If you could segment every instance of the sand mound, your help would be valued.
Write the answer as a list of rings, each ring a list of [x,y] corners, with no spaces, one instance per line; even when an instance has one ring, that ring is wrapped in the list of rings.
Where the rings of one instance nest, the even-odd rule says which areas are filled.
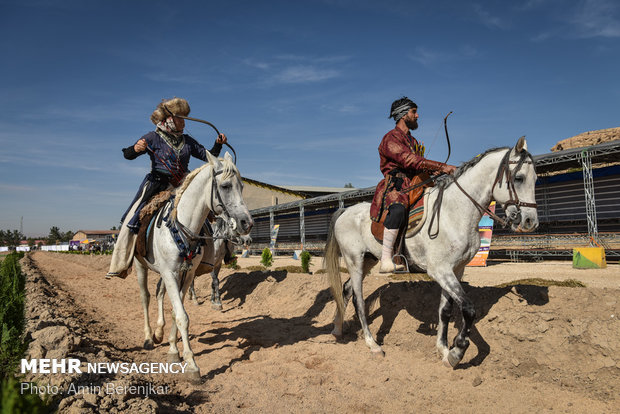
[[[575,148],[587,147],[611,141],[620,140],[620,127],[610,128],[586,132],[564,140],[559,141],[555,146],[551,148],[551,151],[560,151]]]

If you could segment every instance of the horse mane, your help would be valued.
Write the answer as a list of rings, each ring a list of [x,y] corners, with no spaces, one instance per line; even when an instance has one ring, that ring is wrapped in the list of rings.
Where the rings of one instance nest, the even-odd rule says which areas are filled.
[[[487,155],[493,152],[503,150],[510,149],[510,147],[496,147],[486,150],[485,152],[474,157],[470,160],[463,163],[459,166],[451,177],[447,175],[438,178],[436,182],[436,186],[446,188],[467,171],[476,165]]]
[[[175,192],[175,196],[174,207],[172,213],[172,217],[176,219],[176,213],[177,207],[182,195],[194,179],[201,171],[207,167],[213,165],[208,162],[190,172],[184,179],[181,185]],[[222,179],[227,179],[236,174],[240,179],[240,174],[234,163],[230,160],[222,158],[219,159],[223,167],[222,174]]]
[[[487,150],[483,153],[476,156],[470,160],[463,163],[458,167],[452,177],[447,176],[443,176],[437,179],[436,186],[446,188],[467,171],[476,165],[487,155],[493,152],[504,150],[510,150],[513,148],[507,147],[496,147]],[[521,160],[524,161],[527,156],[534,166],[533,156],[526,150],[525,153],[521,155]]]

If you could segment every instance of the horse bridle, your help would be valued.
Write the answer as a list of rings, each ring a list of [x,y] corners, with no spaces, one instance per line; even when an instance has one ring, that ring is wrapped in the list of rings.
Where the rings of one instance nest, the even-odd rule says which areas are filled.
[[[515,186],[514,178],[523,165],[524,164],[533,164],[533,160],[526,161],[526,159],[529,155],[526,151],[522,152],[520,159],[517,161],[510,161],[509,158],[511,151],[508,151],[503,160],[491,190],[492,194],[497,183],[501,189],[503,175],[505,175],[509,198],[504,204],[504,209],[511,223],[519,224],[521,220],[521,207],[537,208],[538,204],[520,201]],[[507,208],[512,205],[516,206],[516,211],[508,215]],[[512,172],[509,168],[510,164],[516,164],[516,166]]]
[[[202,228],[209,235],[205,236],[195,233],[176,219],[175,218],[175,223],[186,238],[193,241],[202,239],[203,240],[227,239],[224,237],[216,237],[209,230],[205,224]],[[217,183],[216,176],[223,173],[223,168],[218,171],[215,170],[215,166],[213,166],[213,170],[211,190],[211,196],[210,194],[212,210],[215,206],[215,198],[219,203],[219,204],[228,217],[231,217],[219,192]],[[236,221],[233,221],[236,225]]]
[[[492,194],[496,185],[502,186],[503,177],[505,176],[508,189],[509,199],[503,203],[506,216],[505,220],[494,213],[487,207],[482,206],[461,187],[456,178],[452,179],[455,184],[474,204],[481,212],[485,213],[498,222],[504,227],[512,223],[519,224],[521,221],[521,207],[537,208],[537,203],[524,202],[520,201],[515,187],[514,177],[524,164],[533,164],[532,160],[526,161],[526,157],[530,156],[526,151],[522,151],[519,161],[510,161],[511,150],[508,150],[501,163],[491,190]],[[516,211],[508,215],[507,208],[511,205],[516,206]],[[513,171],[510,170],[510,164],[517,164]]]

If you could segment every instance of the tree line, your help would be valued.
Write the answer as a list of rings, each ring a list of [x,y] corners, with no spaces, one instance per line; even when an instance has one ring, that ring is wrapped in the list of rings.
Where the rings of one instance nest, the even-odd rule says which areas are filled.
[[[52,245],[70,241],[73,237],[75,233],[70,230],[63,233],[57,226],[51,227],[47,237],[36,238],[36,239],[31,237],[27,238],[18,230],[0,230],[0,246],[19,246],[22,240],[27,240],[30,247],[35,246],[35,241],[43,239],[47,245]]]

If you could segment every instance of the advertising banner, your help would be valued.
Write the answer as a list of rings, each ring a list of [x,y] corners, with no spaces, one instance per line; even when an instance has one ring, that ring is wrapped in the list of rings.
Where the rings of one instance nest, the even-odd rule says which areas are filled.
[[[488,214],[484,214],[479,223],[479,233],[481,242],[479,250],[467,266],[486,266],[491,242],[493,225],[494,221]],[[495,202],[492,202],[488,209],[492,212],[495,213]]]
[[[279,227],[280,226],[279,224],[275,224],[271,230],[270,241],[269,249],[272,250],[275,248],[275,245],[278,233]]]

